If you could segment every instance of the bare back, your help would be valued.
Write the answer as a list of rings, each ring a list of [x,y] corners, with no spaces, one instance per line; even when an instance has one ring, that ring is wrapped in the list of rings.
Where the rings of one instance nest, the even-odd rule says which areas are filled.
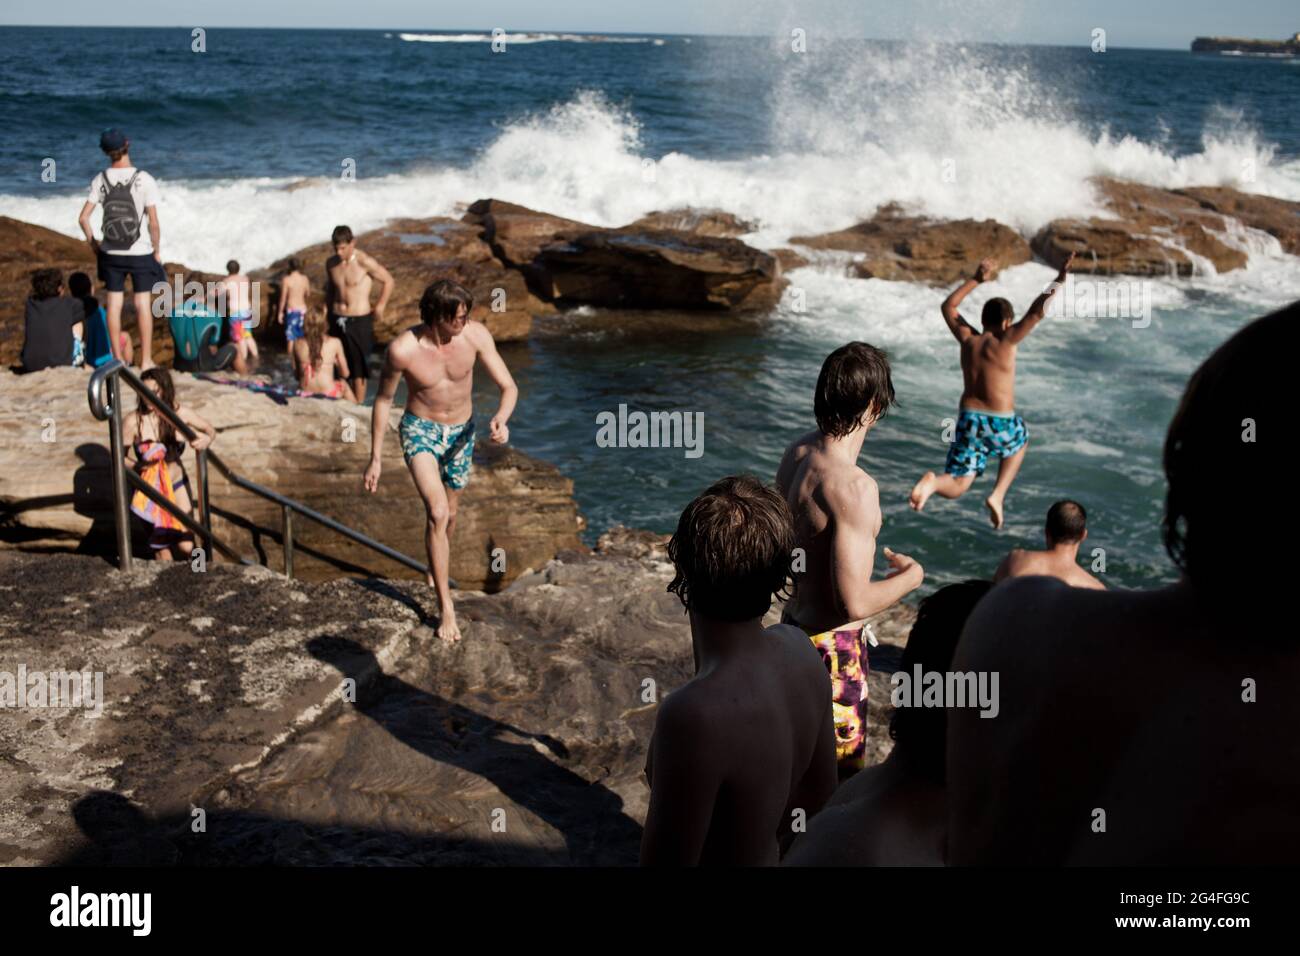
[[[1300,683],[1300,654],[1277,634],[1233,633],[1215,627],[1186,584],[1151,592],[1082,590],[1042,577],[1019,579],[997,587],[979,604],[963,632],[953,670],[998,670],[1002,708],[997,719],[981,719],[973,708],[954,710],[949,729],[950,862],[961,864],[1167,864],[1292,863],[1300,853],[1295,807],[1300,801],[1300,737],[1277,730],[1300,724],[1300,698],[1289,691]],[[1258,701],[1243,702],[1245,678],[1258,682]]]
[[[240,274],[233,274],[222,279],[219,285],[220,290],[225,300],[226,309],[230,315],[244,315],[251,311],[250,283],[246,275]]]
[[[310,293],[310,281],[305,274],[298,272],[293,272],[284,277],[281,284],[281,293],[284,299],[285,311],[298,311],[305,312],[307,308],[307,300]]]
[[[829,678],[818,653],[800,630],[777,624],[760,632],[760,642],[700,675],[667,698],[661,708],[646,765],[652,793],[643,846],[643,862],[676,864],[773,865],[779,860],[779,835],[789,832],[796,808],[811,818],[835,788],[836,770]]]
[[[966,336],[960,344],[964,387],[960,406],[976,410],[1011,413],[1015,410],[1015,381],[1017,345],[994,332],[985,332]]]
[[[1101,581],[1080,567],[1073,556],[1063,553],[1016,549],[1010,552],[999,567],[994,578],[994,582],[1017,577],[1040,576],[1053,577],[1073,587],[1105,589]]]
[[[328,392],[333,388],[336,378],[336,367],[343,357],[342,346],[337,338],[327,336],[323,340],[320,363],[315,365],[311,364],[310,347],[305,337],[294,340],[293,348],[300,372],[300,387],[303,391],[318,392]]]
[[[804,550],[805,566],[796,593],[785,609],[800,625],[818,632],[847,622],[852,616],[838,582],[842,574],[855,572],[869,579],[874,558],[875,542],[882,524],[875,482],[860,468],[837,461],[817,448],[818,432],[808,433],[788,448],[778,469],[776,482],[792,512],[797,545]]]

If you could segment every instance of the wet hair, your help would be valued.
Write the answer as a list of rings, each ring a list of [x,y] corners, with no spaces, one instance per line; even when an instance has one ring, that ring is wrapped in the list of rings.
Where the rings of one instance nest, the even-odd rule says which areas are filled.
[[[173,409],[177,408],[174,383],[170,373],[167,369],[156,366],[141,373],[140,378],[147,384],[151,382],[158,383],[159,398]],[[157,414],[158,430],[158,440],[171,451],[177,443],[175,428],[165,416],[157,413],[153,406],[142,397],[138,397],[137,412],[141,418],[151,414]]]
[[[1014,317],[1014,311],[1012,305],[1007,299],[1000,297],[995,297],[984,304],[981,316],[982,327],[986,330],[995,330],[1001,328],[1004,322],[1011,321]]]
[[[467,315],[473,309],[473,296],[463,285],[452,280],[440,279],[430,284],[423,292],[419,305],[422,321],[431,326],[441,321],[454,319],[463,304]]]
[[[1296,303],[1251,323],[1226,340],[1192,375],[1168,429],[1163,456],[1168,489],[1162,531],[1167,553],[1186,576],[1196,594],[1222,623],[1231,619],[1236,633],[1294,634],[1276,626],[1245,627],[1242,619],[1253,614],[1271,618],[1289,591],[1290,563],[1265,557],[1295,532],[1294,511],[1279,505],[1277,495],[1268,493],[1279,477],[1293,471],[1290,418],[1296,350],[1300,345],[1300,303]]]
[[[925,672],[950,672],[957,645],[966,621],[978,603],[993,586],[991,581],[973,579],[943,587],[921,602],[898,668],[912,678],[916,664]],[[889,734],[896,744],[896,753],[905,770],[936,784],[944,784],[946,776],[945,765],[947,709],[940,707],[897,707],[890,718]]]
[[[82,272],[74,272],[69,276],[68,283],[68,288],[71,295],[77,298],[85,298],[91,296],[93,291],[93,286],[92,281],[86,273]]]
[[[820,430],[830,437],[843,437],[855,430],[869,416],[879,419],[896,401],[887,354],[881,350],[864,342],[851,342],[835,350],[824,361],[817,381],[814,405],[814,413]]]
[[[240,265],[237,260],[232,259],[226,263],[226,268],[229,274],[237,274],[240,270]]]
[[[709,618],[734,622],[759,618],[769,610],[774,596],[785,597],[790,579],[795,540],[791,514],[784,497],[752,475],[742,475],[723,478],[690,503],[683,512],[667,549],[676,574],[666,590],[677,595],[685,609]]]
[[[296,257],[290,257],[287,262],[287,271],[291,273],[292,272],[300,271],[301,267],[301,261]]]
[[[1045,529],[1046,537],[1049,543],[1062,543],[1081,541],[1086,531],[1086,511],[1082,505],[1072,500],[1066,499],[1053,503],[1047,514]]]
[[[53,268],[43,268],[31,272],[31,297],[40,300],[57,297],[64,278],[60,270]]]
[[[331,240],[333,244],[339,244],[353,241],[354,236],[350,227],[343,225],[339,225],[333,230]]]

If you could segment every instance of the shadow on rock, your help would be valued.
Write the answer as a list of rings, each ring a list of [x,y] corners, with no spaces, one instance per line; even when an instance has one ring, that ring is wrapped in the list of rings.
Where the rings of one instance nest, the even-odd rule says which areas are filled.
[[[307,643],[308,651],[366,689],[354,707],[419,754],[486,779],[513,803],[538,817],[565,837],[570,863],[581,865],[635,864],[639,850],[642,827],[624,813],[622,798],[602,784],[594,783],[554,762],[542,749],[561,760],[569,754],[558,740],[514,727],[385,673],[372,653],[353,640],[326,634]],[[520,738],[520,743],[504,739],[503,734]]]

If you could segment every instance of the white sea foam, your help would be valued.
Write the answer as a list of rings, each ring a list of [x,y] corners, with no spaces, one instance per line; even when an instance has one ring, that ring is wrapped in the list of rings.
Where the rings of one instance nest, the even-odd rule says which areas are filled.
[[[658,38],[613,36],[594,34],[550,33],[527,32],[519,33],[503,32],[498,34],[488,33],[462,33],[458,34],[420,33],[399,33],[398,38],[408,42],[447,43],[467,43],[500,41],[509,44],[528,44],[542,42],[579,42],[630,43],[663,45],[664,41]]]
[[[356,182],[323,179],[297,183],[273,179],[162,182],[162,217],[166,258],[214,271],[232,256],[254,269],[323,238],[341,221],[362,232],[395,217],[458,215],[464,203],[492,196],[599,225],[622,225],[652,210],[688,206],[722,208],[758,224],[746,240],[765,249],[785,244],[792,236],[847,227],[891,201],[939,218],[994,218],[1030,235],[1054,217],[1101,213],[1089,177],[1112,176],[1167,187],[1219,184],[1300,201],[1300,161],[1283,161],[1240,116],[1221,110],[1209,116],[1200,151],[1179,156],[1163,145],[1159,129],[1148,139],[1088,132],[1056,95],[1043,92],[1015,63],[988,65],[982,52],[900,45],[895,51],[867,57],[788,58],[770,104],[776,150],[730,161],[679,154],[648,155],[635,116],[597,91],[584,92],[550,109],[504,122],[496,139],[464,166],[429,166],[372,178],[361,168]],[[1247,230],[1229,238],[1250,253],[1251,268],[1219,276],[1198,276],[1189,283],[1261,303],[1300,297],[1300,272],[1269,238]],[[77,235],[78,194],[0,197],[0,213]],[[907,298],[894,283],[852,281],[829,267],[817,270],[824,300],[837,297],[844,309],[858,309],[874,296]]]

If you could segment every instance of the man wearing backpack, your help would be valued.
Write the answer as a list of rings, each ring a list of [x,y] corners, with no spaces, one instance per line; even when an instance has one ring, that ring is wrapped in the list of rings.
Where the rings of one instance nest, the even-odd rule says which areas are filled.
[[[160,254],[160,227],[157,212],[159,193],[156,182],[150,174],[133,166],[129,154],[129,141],[119,129],[107,129],[101,135],[100,146],[112,164],[93,178],[78,223],[97,257],[99,279],[105,283],[107,294],[106,310],[110,345],[116,358],[120,358],[120,333],[126,276],[131,276],[136,316],[141,340],[141,370],[153,367],[151,292],[155,284],[167,281]],[[96,205],[103,205],[102,239],[95,238],[90,219]],[[148,229],[142,228],[147,217]]]

